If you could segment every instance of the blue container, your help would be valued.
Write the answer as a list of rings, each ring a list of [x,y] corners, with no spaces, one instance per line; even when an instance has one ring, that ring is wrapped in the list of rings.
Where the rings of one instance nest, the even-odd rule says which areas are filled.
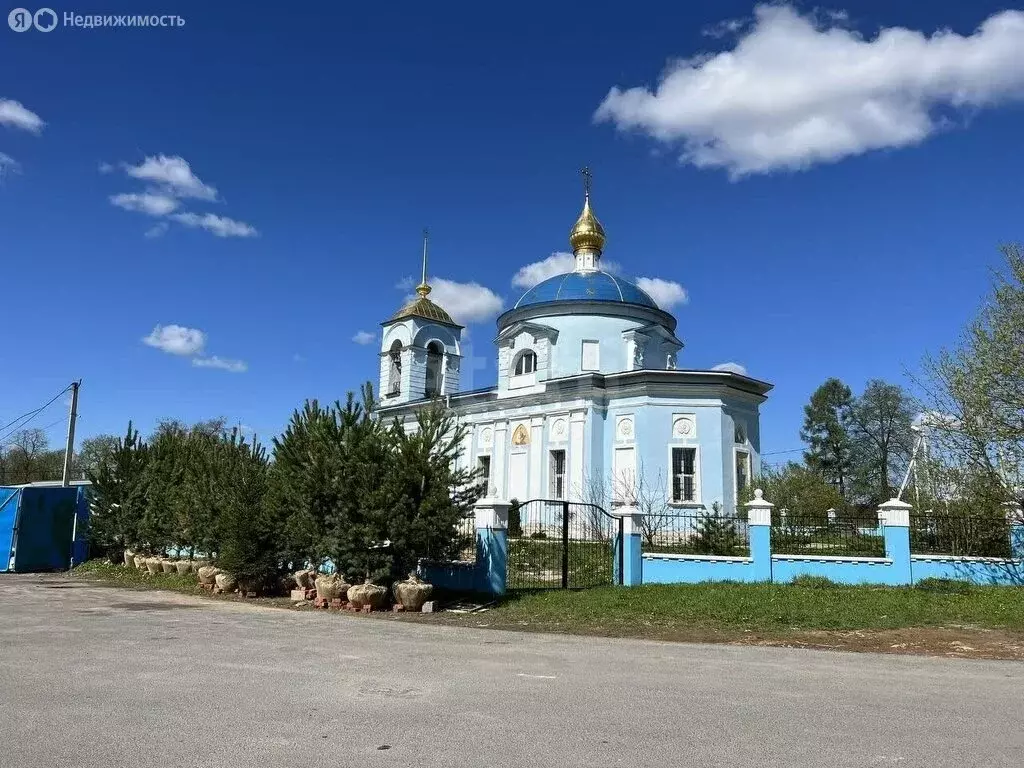
[[[88,510],[85,488],[78,486],[67,487],[38,485],[0,487],[0,572],[23,572],[63,570],[83,561],[87,553],[86,537],[88,521]]]

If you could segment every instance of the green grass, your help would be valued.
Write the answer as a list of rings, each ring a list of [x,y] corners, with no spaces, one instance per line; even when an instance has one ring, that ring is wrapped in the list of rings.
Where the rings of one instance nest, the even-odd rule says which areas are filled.
[[[96,580],[127,588],[154,588],[170,590],[190,594],[202,593],[195,574],[180,575],[174,574],[154,574],[121,565],[114,565],[103,559],[98,559],[85,562],[73,569],[72,574],[77,577]]]
[[[607,632],[615,634],[650,634],[651,630],[693,629],[770,631],[798,629],[856,630],[959,625],[1024,630],[1024,587],[974,587],[965,591],[904,587],[831,586],[817,583],[808,586],[717,583],[693,585],[647,585],[633,588],[602,587],[581,591],[552,590],[513,596],[492,610],[493,618],[505,624],[583,632]]]

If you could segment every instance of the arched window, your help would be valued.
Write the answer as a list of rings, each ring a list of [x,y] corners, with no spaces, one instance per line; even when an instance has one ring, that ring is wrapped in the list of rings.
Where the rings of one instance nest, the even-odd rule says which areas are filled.
[[[535,373],[537,360],[535,353],[528,350],[520,355],[516,362],[514,370],[514,375],[522,375]]]
[[[435,397],[441,394],[443,354],[443,348],[438,342],[432,341],[427,346],[426,378],[425,391],[425,397]]]
[[[389,352],[389,359],[390,365],[388,383],[388,394],[391,396],[398,396],[401,392],[401,383],[402,365],[401,358],[402,344],[400,340],[395,340],[391,346]]]

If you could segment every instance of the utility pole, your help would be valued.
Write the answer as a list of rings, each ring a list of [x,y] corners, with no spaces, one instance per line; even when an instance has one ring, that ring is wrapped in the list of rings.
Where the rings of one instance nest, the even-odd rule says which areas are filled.
[[[62,485],[66,488],[70,483],[71,466],[73,457],[75,429],[77,414],[77,409],[79,389],[81,380],[71,383],[72,392],[72,396],[67,433],[67,439],[65,453]]]

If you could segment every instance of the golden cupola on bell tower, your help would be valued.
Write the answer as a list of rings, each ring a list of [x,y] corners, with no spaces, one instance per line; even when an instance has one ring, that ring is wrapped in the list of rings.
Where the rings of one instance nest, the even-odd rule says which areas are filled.
[[[575,271],[587,271],[599,269],[600,257],[606,241],[605,231],[597,218],[592,212],[590,203],[591,187],[591,173],[588,167],[581,170],[584,180],[584,187],[585,195],[583,209],[571,230],[569,240],[575,259]]]

